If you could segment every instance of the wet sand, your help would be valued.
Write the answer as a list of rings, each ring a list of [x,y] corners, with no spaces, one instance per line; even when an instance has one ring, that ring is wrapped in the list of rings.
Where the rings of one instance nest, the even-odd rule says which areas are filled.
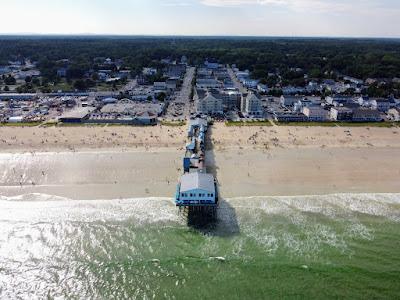
[[[226,198],[247,196],[302,195],[311,195],[341,193],[399,193],[400,157],[400,148],[388,148],[335,148],[275,149],[271,150],[249,149],[238,149],[212,150],[207,153],[209,166],[217,166],[209,169],[216,173],[220,185],[221,197]],[[36,193],[54,195],[74,199],[111,199],[145,197],[173,197],[178,179],[182,171],[181,160],[182,152],[167,147],[158,151],[139,150],[130,152],[114,150],[110,151],[99,151],[23,154],[0,154],[0,195],[11,196]]]

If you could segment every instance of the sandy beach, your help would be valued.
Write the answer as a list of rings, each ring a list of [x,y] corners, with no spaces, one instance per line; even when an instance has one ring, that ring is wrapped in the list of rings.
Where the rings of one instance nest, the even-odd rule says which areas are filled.
[[[93,127],[76,127],[0,127],[0,152],[28,152],[81,151],[97,149],[104,149],[131,150],[141,148],[146,149],[174,148],[182,151],[186,142],[186,126],[177,127],[169,126],[139,127],[117,126]],[[297,127],[285,126],[261,127],[257,126],[241,127],[229,127],[222,123],[217,123],[211,127],[210,133],[214,147],[218,149],[229,148],[256,148],[260,149],[287,148],[319,148],[332,147],[336,148],[387,147],[400,147],[400,128],[360,127]]]
[[[213,147],[207,152],[209,170],[216,173],[223,198],[273,195],[305,195],[343,193],[400,193],[398,181],[400,173],[400,128],[357,127],[353,128],[333,127],[227,127],[223,124],[215,124],[209,132]],[[53,195],[75,199],[111,199],[141,197],[170,197],[174,195],[176,183],[182,171],[181,161],[186,135],[186,127],[157,127],[98,127],[0,128],[0,179],[0,194],[6,196],[37,193]]]

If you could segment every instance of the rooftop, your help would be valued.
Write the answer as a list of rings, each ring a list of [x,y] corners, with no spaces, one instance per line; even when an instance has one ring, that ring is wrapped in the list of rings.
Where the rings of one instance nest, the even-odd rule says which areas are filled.
[[[60,115],[59,119],[81,119],[87,116],[93,109],[88,107],[81,107],[65,112],[61,117]]]
[[[192,173],[184,174],[181,179],[181,186],[180,191],[182,192],[186,192],[194,190],[201,190],[212,193],[215,193],[215,186],[214,179],[213,175],[209,174],[200,173],[196,172],[197,173]]]

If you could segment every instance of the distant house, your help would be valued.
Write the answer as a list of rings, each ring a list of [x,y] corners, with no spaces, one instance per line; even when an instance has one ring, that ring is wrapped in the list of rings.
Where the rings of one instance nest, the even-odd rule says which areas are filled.
[[[354,109],[353,117],[353,121],[356,122],[378,122],[383,121],[383,118],[381,114],[378,110],[362,108],[360,108],[355,110]]]
[[[237,78],[241,81],[243,79],[248,79],[250,75],[250,72],[248,70],[242,71],[237,70],[235,74]]]
[[[359,79],[349,76],[345,76],[344,75],[343,80],[348,81],[354,84],[358,85],[362,85],[364,82],[363,80]]]
[[[168,79],[166,82],[166,88],[169,90],[173,91],[177,89],[177,87],[178,83],[176,79]]]
[[[261,100],[254,94],[250,92],[247,96],[242,98],[241,111],[246,114],[252,116],[262,116],[263,114],[263,109]]]
[[[304,122],[308,121],[308,117],[303,114],[304,113],[287,113],[283,112],[283,113],[280,112],[275,114],[275,120],[279,122]]]
[[[332,107],[330,113],[330,118],[335,121],[352,121],[353,119],[353,110],[349,108],[345,107]]]
[[[113,104],[118,102],[118,99],[110,97],[106,98],[102,100],[103,104]]]
[[[157,69],[153,68],[143,68],[142,74],[146,76],[153,76],[157,74]]]
[[[181,64],[187,64],[188,62],[188,60],[186,56],[184,54],[181,58]]]
[[[215,114],[222,114],[223,112],[223,107],[222,100],[216,98],[210,94],[208,94],[205,98],[201,99],[198,100],[197,105],[197,110],[199,113],[206,114],[214,115]]]
[[[10,72],[11,71],[9,67],[4,66],[0,66],[0,75],[6,74]]]
[[[92,108],[86,107],[79,107],[81,108],[76,108],[70,111],[65,112],[62,116],[60,116],[58,120],[63,123],[81,123],[89,118],[89,115],[92,110]]]
[[[323,122],[328,121],[329,119],[329,112],[321,107],[322,106],[305,106],[302,111],[305,116],[307,116],[310,121]]]
[[[164,72],[167,77],[175,77],[182,78],[186,71],[186,64],[171,64],[166,67],[165,72]]]
[[[155,125],[157,122],[157,116],[155,113],[151,112],[141,112],[143,113],[138,113],[135,118],[134,123],[140,124],[143,125]]]
[[[258,80],[248,79],[241,79],[242,84],[246,87],[249,88],[251,88],[256,89],[258,84]]]
[[[326,102],[331,105],[337,106],[341,106],[346,104],[348,103],[352,103],[354,102],[354,98],[352,96],[336,95],[334,96],[330,96],[326,97]]]
[[[219,63],[218,62],[214,62],[212,61],[206,60],[204,64],[207,68],[212,69],[218,69],[219,65]]]
[[[282,91],[284,95],[302,94],[307,91],[306,90],[306,89],[302,87],[290,86],[286,86],[282,88]]]
[[[398,122],[399,120],[400,122],[400,108],[393,108],[388,110],[388,116],[389,120]]]
[[[60,77],[66,77],[67,75],[67,69],[65,68],[61,68],[57,70],[57,76]]]
[[[298,103],[298,101],[301,101],[305,98],[302,96],[281,96],[280,101],[281,106],[286,107],[291,107],[295,105],[295,103]]]
[[[154,82],[153,87],[153,89],[159,91],[163,91],[167,90],[167,86],[166,82]]]
[[[22,116],[13,116],[8,118],[8,123],[22,123],[24,119],[24,117]]]
[[[202,89],[219,88],[221,87],[221,82],[218,81],[214,79],[197,79],[196,86],[198,88]]]
[[[391,107],[391,101],[388,99],[373,99],[372,98],[371,103],[372,108],[377,110],[381,112],[387,112]]]
[[[146,76],[142,75],[138,75],[136,79],[137,79],[137,84],[140,85],[146,85],[148,84],[148,80],[147,80]]]

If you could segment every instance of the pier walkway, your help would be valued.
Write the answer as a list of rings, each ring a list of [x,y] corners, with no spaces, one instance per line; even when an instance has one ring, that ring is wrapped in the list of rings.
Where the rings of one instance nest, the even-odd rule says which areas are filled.
[[[206,135],[208,128],[208,123],[206,119],[198,118],[190,121],[187,137],[188,141],[185,154],[183,158],[183,173],[177,186],[175,201],[177,206],[180,208],[191,208],[197,210],[208,210],[205,208],[216,208],[218,204],[218,192],[216,180],[212,174],[207,173],[206,164]]]

